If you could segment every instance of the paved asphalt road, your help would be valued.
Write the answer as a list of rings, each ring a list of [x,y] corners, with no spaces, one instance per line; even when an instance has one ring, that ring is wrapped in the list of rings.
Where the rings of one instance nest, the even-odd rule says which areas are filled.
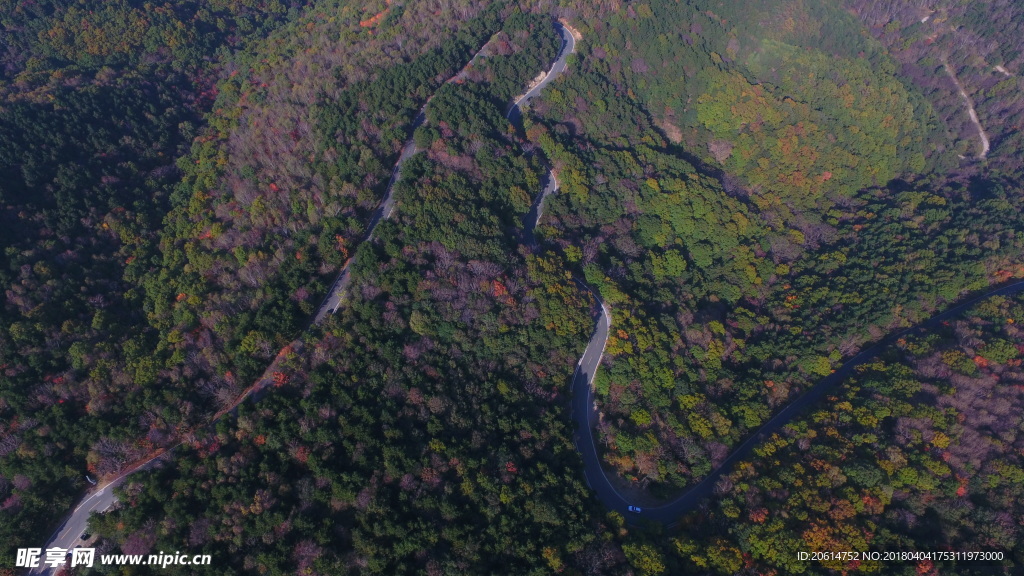
[[[911,328],[889,336],[856,356],[768,421],[701,482],[662,506],[645,508],[638,516],[671,525],[703,498],[710,495],[717,480],[764,438],[788,422],[803,409],[840,384],[857,366],[874,357],[886,346],[909,333],[925,331],[982,300],[995,295],[1008,295],[1024,290],[1024,280],[989,291],[962,303]],[[583,460],[586,480],[605,507],[627,514],[628,501],[616,491],[604,473],[593,436],[598,413],[594,400],[593,380],[602,358],[610,326],[611,316],[606,306],[601,302],[601,312],[593,335],[572,378],[572,419],[577,427],[574,440]],[[89,516],[92,512],[103,512],[116,501],[112,491],[127,477],[126,473],[85,498],[44,547],[72,548],[81,543],[80,536],[86,529]],[[543,80],[514,103],[507,117],[517,125],[521,124],[521,108],[564,70],[567,56],[575,50],[575,40],[565,27],[557,23],[556,27],[564,41],[557,60]],[[401,164],[417,152],[411,138],[403,148],[388,185],[385,199],[372,218],[367,239],[371,238],[378,223],[390,216],[394,208],[393,187],[399,176]],[[347,263],[314,320],[317,324],[340,305],[342,294],[349,280]],[[528,232],[531,237],[543,211],[543,200],[559,186],[552,173],[534,209],[528,217]],[[413,130],[424,122],[424,113],[421,109],[413,124]],[[30,571],[33,575],[50,573],[46,568]],[[158,457],[135,469],[152,466]]]
[[[600,313],[592,336],[578,363],[571,382],[571,418],[575,424],[574,443],[583,460],[585,477],[589,486],[607,508],[627,514],[630,503],[615,490],[604,473],[593,435],[599,415],[594,399],[593,381],[602,359],[611,326],[611,313],[594,290],[580,280],[575,280],[590,293],[600,305]],[[565,70],[567,55],[575,51],[575,38],[562,24],[555,23],[563,41],[559,56],[543,80],[514,103],[507,114],[507,118],[521,131],[522,127],[522,108],[547,85]],[[541,193],[524,219],[526,234],[531,243],[535,243],[534,230],[539,223],[546,198],[560,188],[554,173],[550,171]]]
[[[694,509],[701,500],[712,495],[718,479],[741,460],[749,456],[752,449],[811,405],[839,386],[860,365],[876,357],[881,351],[901,337],[930,330],[982,300],[997,295],[1008,295],[1024,290],[1024,280],[998,287],[965,301],[910,328],[889,335],[852,358],[770,419],[737,448],[713,471],[700,482],[661,506],[645,507],[638,513],[629,513],[630,502],[613,487],[602,467],[594,437],[594,429],[598,422],[599,414],[594,397],[593,381],[601,362],[611,324],[611,313],[594,290],[577,279],[602,306],[594,332],[579,362],[571,383],[571,418],[575,425],[574,442],[583,460],[585,480],[606,508],[620,512],[629,519],[640,518],[669,525],[675,524],[682,515]],[[565,69],[566,56],[575,50],[574,38],[563,25],[555,24],[563,39],[562,49],[556,62],[542,81],[514,103],[507,116],[518,129],[522,127],[522,107]],[[552,171],[536,202],[524,220],[527,236],[534,243],[534,229],[539,223],[544,201],[548,195],[558,190],[558,183]]]
[[[846,379],[853,374],[856,367],[872,360],[887,347],[901,338],[911,335],[926,333],[985,299],[999,295],[1005,296],[1024,291],[1024,279],[985,292],[961,303],[914,326],[889,335],[852,358],[770,419],[737,448],[713,471],[702,481],[661,506],[643,508],[639,515],[631,514],[626,518],[637,516],[670,525],[676,523],[682,515],[694,509],[703,498],[711,496],[718,479],[740,461],[749,456],[752,449],[802,412],[806,408],[836,389]],[[594,392],[591,384],[603,351],[602,339],[607,337],[609,327],[607,310],[603,308],[596,332],[585,352],[572,382],[573,397],[572,401],[573,419],[577,427],[575,438],[577,447],[583,458],[587,482],[607,508],[626,513],[627,501],[614,488],[608,480],[600,463],[592,431],[597,419],[597,411],[593,398]]]
[[[561,37],[562,43],[558,56],[545,76],[538,84],[517,99],[510,108],[506,116],[514,125],[521,126],[522,118],[522,110],[534,96],[538,94],[552,81],[564,72],[568,55],[575,52],[575,39],[565,26],[555,21],[554,25]]]
[[[554,172],[549,172],[543,183],[542,193],[537,198],[532,205],[530,210],[523,219],[524,226],[530,243],[535,244],[534,229],[538,226],[543,213],[544,202],[550,194],[558,190],[558,184]]]
[[[539,83],[515,101],[507,114],[507,118],[517,125],[521,122],[521,109],[528,104],[529,100],[538,94],[565,70],[567,56],[575,51],[575,40],[570,32],[560,23],[554,24],[562,39],[562,45],[558,56],[545,76]],[[401,166],[418,151],[411,136],[404,145],[400,156],[393,169],[390,180],[387,186],[384,200],[373,215],[368,226],[368,233],[364,241],[372,239],[376,228],[380,221],[389,219],[395,206],[393,189],[400,176]],[[350,282],[349,266],[351,262],[346,262],[316,314],[313,321],[314,326],[320,324],[330,315],[336,312],[343,302],[345,290]],[[410,134],[425,122],[425,111],[430,99],[429,98],[417,115],[412,124]],[[450,82],[464,78],[468,65],[447,81]],[[551,191],[546,188],[537,207],[542,206],[543,198]],[[471,59],[470,64],[480,54],[479,50]],[[535,218],[539,221],[540,211]]]
[[[70,517],[51,538],[44,548],[42,559],[45,559],[45,549],[56,548],[71,549],[84,544],[80,537],[87,529],[87,524],[90,514],[94,512],[101,513],[110,507],[116,500],[113,493],[115,487],[123,481],[125,477],[121,477],[90,495],[79,504]],[[51,568],[40,561],[40,567],[30,570],[28,574],[35,575],[48,574]]]
[[[583,461],[586,481],[606,508],[628,514],[629,502],[615,490],[604,473],[593,435],[599,415],[594,399],[593,381],[602,359],[611,326],[611,314],[596,292],[582,281],[576,278],[577,283],[590,293],[600,305],[600,313],[592,336],[578,363],[571,382],[571,418],[575,426],[574,443]],[[556,23],[556,27],[563,41],[559,56],[543,80],[516,101],[507,113],[507,117],[518,130],[522,131],[522,108],[547,85],[565,70],[567,55],[575,51],[575,38],[562,24]],[[541,193],[524,219],[527,238],[535,245],[534,229],[539,224],[545,199],[560,188],[554,172],[549,172]]]
[[[44,551],[41,558],[45,559],[45,550],[51,548],[71,549],[83,545],[82,535],[88,528],[88,520],[92,513],[103,513],[116,502],[114,491],[130,474],[154,466],[161,457],[169,452],[169,450],[133,468],[121,476],[87,494],[64,523],[56,531],[45,545],[41,547]],[[31,576],[50,574],[57,572],[41,562],[40,566],[27,572]]]

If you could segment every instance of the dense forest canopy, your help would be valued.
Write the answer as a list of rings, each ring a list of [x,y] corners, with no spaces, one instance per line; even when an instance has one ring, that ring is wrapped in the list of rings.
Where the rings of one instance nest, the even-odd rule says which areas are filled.
[[[594,21],[593,53],[599,67],[617,87],[628,86],[663,135],[714,166],[723,166],[763,210],[815,214],[864,187],[884,184],[898,175],[921,173],[928,167],[949,165],[944,134],[928,103],[894,74],[896,66],[876,42],[859,34],[850,16],[831,3],[787,2],[655,2],[625,13]]]
[[[720,482],[720,498],[700,521],[705,531],[680,537],[673,542],[686,567],[722,574],[734,573],[744,556],[758,569],[790,574],[815,573],[822,569],[898,574],[932,574],[936,568],[934,561],[909,562],[902,566],[868,561],[859,567],[842,560],[824,562],[814,568],[774,551],[782,549],[863,550],[869,549],[933,549],[1016,550],[1013,560],[1019,563],[1021,446],[1019,436],[1021,407],[1020,332],[1015,322],[1024,311],[1024,299],[1018,297],[993,297],[936,330],[902,339],[876,360],[859,368],[857,374],[817,409],[768,438],[752,459]],[[983,565],[959,564],[956,574],[991,574],[999,563]]]
[[[297,16],[310,2],[301,0],[260,2],[228,0],[216,0],[204,2],[174,0],[150,2],[116,0],[94,3],[72,0],[4,0],[0,5],[0,26],[4,33],[2,61],[5,77],[25,79],[46,71],[67,66],[88,69],[102,66],[136,68],[162,66],[182,70],[194,69],[218,55],[218,50],[224,47],[244,46],[250,39],[263,37],[279,25]]]
[[[996,572],[1009,574],[1021,559],[1019,409],[1022,297],[993,297],[936,329],[900,339],[824,399],[770,435],[718,481],[713,496],[668,528],[605,509],[585,481],[569,413],[570,383],[603,302],[612,325],[594,383],[600,416],[594,434],[605,471],[630,501],[656,507],[709,475],[760,426],[868,345],[988,288],[1024,277],[1020,124],[1020,9],[1012,2],[809,0],[708,0],[468,2],[0,0],[0,534],[0,575],[13,574],[15,549],[40,544],[87,489],[86,473],[104,481],[173,446],[159,465],[126,477],[114,508],[89,522],[98,550],[137,554],[175,550],[214,555],[209,573],[398,574],[723,574],[984,573],[975,564],[804,563],[794,552],[851,548],[1001,550],[1010,558]],[[566,67],[511,123],[508,107],[548,70],[561,45],[555,18],[577,37]],[[343,267],[351,278],[342,307],[321,326],[310,318]],[[394,213],[366,235],[403,149],[417,151],[400,166]],[[255,382],[274,384],[238,406]],[[544,201],[536,231],[523,222]],[[559,189],[541,197],[550,171]]]

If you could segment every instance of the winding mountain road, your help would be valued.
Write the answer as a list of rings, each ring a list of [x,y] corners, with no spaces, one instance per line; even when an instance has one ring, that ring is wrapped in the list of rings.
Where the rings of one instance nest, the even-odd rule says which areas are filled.
[[[799,412],[838,386],[858,366],[871,359],[897,339],[911,333],[926,331],[984,299],[997,295],[1008,295],[1024,290],[1024,279],[986,292],[963,302],[911,328],[889,335],[851,359],[769,420],[736,449],[713,471],[699,483],[662,505],[644,508],[643,513],[628,515],[671,525],[683,514],[693,509],[702,498],[712,495],[715,483],[762,440],[794,418]],[[602,360],[611,324],[611,313],[593,289],[578,279],[578,283],[591,293],[601,307],[594,332],[578,364],[571,381],[571,417],[576,426],[574,441],[583,461],[586,480],[605,507],[626,514],[630,503],[610,482],[602,466],[593,433],[599,417],[593,385],[594,378]],[[79,537],[86,529],[91,512],[103,512],[116,502],[113,491],[130,474],[155,464],[168,450],[133,468],[87,494],[44,547],[72,548],[81,544]],[[564,72],[568,55],[575,51],[575,38],[565,25],[554,23],[563,41],[559,55],[543,79],[514,102],[506,117],[521,130],[523,108],[551,82]],[[395,207],[393,188],[399,178],[402,164],[418,152],[411,137],[404,145],[391,175],[384,198],[370,220],[366,240],[372,239],[379,223],[389,218]],[[320,324],[343,303],[344,293],[350,281],[349,262],[346,262],[313,320],[314,325]],[[556,175],[552,172],[524,222],[531,243],[547,197],[559,189]],[[234,405],[265,388],[264,383],[270,381],[267,373],[257,384],[245,392]],[[412,122],[412,131],[425,122],[426,103]],[[53,573],[49,566],[29,571],[33,575]],[[448,81],[463,77],[464,68]]]
[[[181,442],[141,463],[129,468],[116,477],[106,481],[86,493],[76,507],[51,536],[42,549],[59,548],[69,549],[82,544],[80,537],[87,529],[90,514],[104,512],[116,502],[115,489],[130,475],[154,465],[161,458],[172,452]],[[389,219],[396,205],[393,190],[400,176],[402,165],[419,151],[411,135],[404,144],[391,174],[383,200],[371,216],[364,241],[371,240],[380,222]],[[289,352],[298,352],[302,350],[302,340],[296,340],[284,348],[258,380],[241,394],[228,406],[216,413],[211,420],[211,425],[249,398],[259,399],[274,384],[274,373]],[[350,281],[350,259],[344,265],[312,321],[312,325],[319,325],[330,315],[336,312],[343,302],[345,291]],[[473,56],[467,64],[444,83],[452,82],[464,77],[467,70],[490,42],[490,38]],[[410,135],[426,121],[425,112],[432,95],[419,110],[410,127]],[[40,566],[27,572],[33,576],[57,573],[55,569],[41,563]]]
[[[701,499],[712,495],[715,485],[720,477],[731,470],[735,464],[748,456],[753,448],[793,419],[803,410],[837,388],[846,379],[853,374],[855,368],[877,357],[883,350],[903,337],[924,333],[935,328],[942,322],[950,319],[985,299],[999,295],[1010,295],[1024,290],[1024,279],[994,288],[966,300],[913,326],[891,334],[857,354],[829,375],[815,384],[806,392],[766,422],[699,483],[688,489],[674,499],[658,507],[645,508],[642,515],[647,518],[672,525],[685,513],[694,509]]]
[[[578,363],[571,380],[571,418],[575,426],[574,443],[583,461],[586,481],[605,507],[626,514],[630,504],[627,499],[617,492],[605,474],[593,435],[593,431],[599,421],[599,412],[595,403],[593,382],[602,360],[611,327],[611,312],[595,291],[577,277],[576,282],[593,296],[600,308],[594,331]],[[575,37],[562,23],[554,23],[562,39],[562,46],[556,60],[543,80],[513,103],[506,116],[518,130],[522,133],[522,108],[547,85],[565,71],[567,56],[575,51]],[[533,206],[524,219],[526,234],[530,243],[536,245],[535,230],[543,213],[544,202],[550,194],[557,192],[559,186],[556,173],[549,171],[546,181]],[[642,514],[655,518],[646,509]]]
[[[640,518],[668,525],[674,525],[682,515],[696,508],[701,500],[712,495],[719,478],[730,471],[736,463],[749,456],[752,449],[827,394],[833,391],[861,365],[874,358],[888,346],[908,335],[926,332],[983,300],[998,295],[1009,295],[1024,290],[1024,279],[994,288],[966,300],[909,328],[890,334],[862,351],[824,378],[762,425],[721,462],[719,466],[698,483],[661,505],[645,507],[638,513],[629,512],[631,502],[615,488],[604,470],[594,437],[594,430],[599,421],[600,414],[595,399],[594,379],[601,363],[611,325],[611,313],[595,291],[580,280],[575,280],[591,294],[601,307],[594,331],[571,379],[571,418],[575,426],[574,443],[583,460],[585,480],[606,508],[620,512],[628,518]],[[555,23],[563,39],[563,45],[557,60],[543,80],[513,104],[506,116],[522,131],[522,106],[565,70],[565,60],[575,49],[575,39],[563,25]],[[545,199],[559,188],[556,175],[551,171],[544,187],[524,221],[529,242],[535,244],[534,230],[539,223]],[[983,147],[981,158],[988,152],[988,140],[979,124]]]
[[[594,379],[602,359],[611,325],[611,313],[593,290],[581,282],[602,306],[594,333],[578,364],[571,381],[571,418],[575,426],[574,443],[583,461],[586,481],[606,508],[620,512],[628,518],[638,517],[668,525],[674,525],[686,513],[695,509],[702,499],[712,496],[719,478],[730,471],[740,461],[748,457],[755,447],[796,417],[805,409],[836,389],[861,365],[874,359],[887,347],[906,336],[925,333],[982,301],[994,296],[1005,296],[1024,291],[1024,279],[989,290],[966,300],[913,326],[891,334],[860,352],[772,417],[745,440],[714,470],[699,482],[662,505],[643,507],[641,513],[629,513],[630,501],[616,489],[608,477],[601,462],[593,432],[599,421],[599,412],[595,399]]]
[[[172,451],[173,447],[137,466],[133,466],[115,478],[107,481],[86,494],[70,515],[50,538],[43,548],[62,548],[69,549],[82,544],[80,537],[87,529],[90,514],[104,512],[117,501],[113,491],[131,474],[154,465],[156,461]],[[419,152],[411,135],[403,146],[391,173],[383,199],[369,221],[364,242],[372,239],[380,222],[389,219],[395,208],[394,187],[400,177],[401,169],[405,162]],[[562,26],[557,26],[563,40],[562,51],[543,80],[515,101],[509,113],[511,118],[519,119],[522,107],[565,69],[567,55],[574,50],[575,43],[571,34]],[[313,325],[320,325],[342,305],[350,278],[350,260],[344,264],[330,290],[312,320]],[[256,383],[244,392],[229,406],[217,413],[211,421],[215,422],[250,397],[257,398],[273,384],[273,373],[278,367],[280,360],[287,351],[301,351],[302,341],[295,341],[284,350]],[[558,188],[553,176],[535,205],[536,214],[533,221],[539,221],[543,200],[550,193]],[[426,121],[425,110],[434,96],[430,96],[418,112],[410,127],[410,135]],[[473,56],[467,64],[445,83],[452,82],[464,78],[466,71],[487,46],[489,40]],[[43,565],[28,572],[33,575],[49,574],[55,572],[50,566]]]
[[[522,124],[522,111],[533,97],[537,96],[544,88],[564,72],[566,68],[568,56],[575,52],[575,38],[568,28],[557,20],[554,25],[562,40],[562,44],[558,54],[550,69],[540,81],[513,102],[506,114],[506,118],[519,128]]]

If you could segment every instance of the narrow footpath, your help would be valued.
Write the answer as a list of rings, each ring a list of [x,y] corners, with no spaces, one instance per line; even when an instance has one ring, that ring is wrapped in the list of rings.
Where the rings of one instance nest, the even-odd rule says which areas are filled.
[[[969,118],[976,128],[980,139],[981,148],[977,158],[980,159],[985,159],[990,149],[990,141],[980,122],[972,101],[952,69],[947,60],[943,58],[943,65],[947,74],[955,84],[960,96],[964,101],[967,107]]]

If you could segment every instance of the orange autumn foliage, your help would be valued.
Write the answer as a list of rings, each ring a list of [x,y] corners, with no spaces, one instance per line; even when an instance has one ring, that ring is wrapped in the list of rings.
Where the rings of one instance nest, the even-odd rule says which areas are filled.
[[[360,22],[360,26],[365,28],[369,28],[374,27],[381,23],[387,15],[390,9],[391,0],[387,0],[388,7],[384,10],[368,19],[364,20]]]

